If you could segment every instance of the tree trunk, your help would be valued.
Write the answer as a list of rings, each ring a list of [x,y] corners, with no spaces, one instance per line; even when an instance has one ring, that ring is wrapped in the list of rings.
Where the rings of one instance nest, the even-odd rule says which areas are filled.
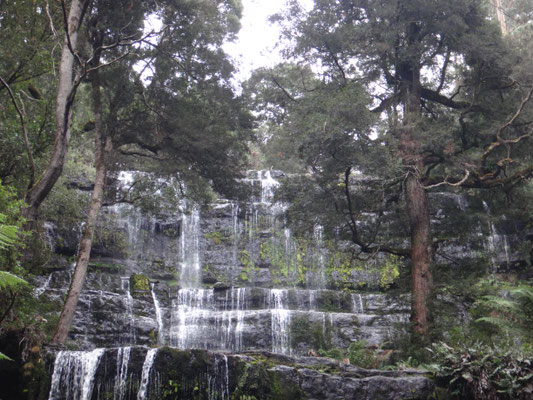
[[[59,66],[59,82],[56,100],[56,124],[55,141],[51,158],[44,172],[38,181],[27,193],[25,199],[27,206],[23,211],[23,215],[28,219],[30,223],[35,219],[37,212],[39,206],[49,193],[55,184],[61,174],[67,153],[70,136],[70,121],[71,111],[75,90],[73,83],[73,71],[75,58],[71,51],[77,51],[78,39],[78,33],[81,22],[85,2],[82,0],[73,0],[70,9],[68,17],[68,35],[65,36],[65,41],[62,48],[62,54]]]
[[[406,181],[406,197],[408,212],[410,223],[411,237],[412,299],[411,320],[414,325],[415,332],[422,335],[426,334],[428,330],[429,311],[428,304],[432,286],[431,261],[431,243],[430,224],[429,207],[427,194],[419,178],[418,174],[410,173]]]
[[[100,209],[103,201],[103,195],[107,170],[106,165],[107,156],[110,152],[112,147],[111,137],[106,132],[103,126],[102,117],[102,109],[100,91],[100,83],[98,77],[98,69],[92,73],[92,95],[95,124],[95,157],[96,177],[85,225],[80,244],[79,251],[73,276],[67,297],[59,319],[57,327],[51,342],[59,344],[64,344],[66,340],[84,282],[89,260],[96,221]]]
[[[495,9],[496,13],[496,16],[499,23],[501,35],[504,36],[508,34],[507,19],[507,18],[504,11],[504,7],[502,3],[502,0],[493,0],[493,5]]]
[[[425,167],[420,141],[417,137],[420,133],[417,126],[421,113],[421,97],[420,66],[415,62],[400,64],[399,71],[401,79],[401,90],[403,91],[404,123],[399,136],[402,161],[407,172],[405,191],[410,226],[411,246],[411,275],[412,285],[411,289],[412,297],[411,318],[415,332],[423,336],[427,334],[429,319],[429,309],[428,305],[433,283],[431,270],[432,256],[429,205],[428,197],[422,181]],[[417,24],[411,24],[406,35],[414,48],[417,44],[418,28]]]

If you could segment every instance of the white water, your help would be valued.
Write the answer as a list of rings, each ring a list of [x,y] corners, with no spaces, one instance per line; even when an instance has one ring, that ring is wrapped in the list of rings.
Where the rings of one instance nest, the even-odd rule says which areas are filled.
[[[52,272],[45,281],[42,286],[34,288],[33,291],[33,295],[34,297],[38,297],[44,293],[49,287],[52,279],[53,273],[54,272]]]
[[[135,324],[135,318],[133,312],[133,304],[134,300],[131,294],[130,287],[130,277],[121,277],[121,287],[125,294],[126,295],[124,299],[124,304],[126,311],[126,315],[128,322],[130,332],[130,339],[134,344],[136,339]]]
[[[96,349],[89,352],[82,352],[60,351],[57,355],[54,365],[54,371],[52,377],[51,388],[49,396],[49,400],[61,399],[76,400],[90,400],[93,388],[94,375],[105,349]]]
[[[161,309],[160,304],[158,300],[154,291],[154,289],[155,283],[151,283],[150,288],[151,286],[151,293],[154,305],[155,312],[156,314],[156,318],[158,325],[158,335],[157,342],[162,344],[164,343],[164,339],[163,335],[164,331],[163,318]]]
[[[137,397],[137,400],[145,400],[146,398],[150,376],[150,372],[152,368],[158,349],[154,348],[155,349],[149,349],[146,354],[142,369],[141,377],[141,381]]]
[[[199,254],[200,220],[200,215],[198,209],[193,209],[190,214],[183,214],[182,219],[181,252],[181,259],[180,263],[181,267],[180,280],[182,287],[191,288],[199,287],[200,283],[200,258]]]
[[[213,370],[208,377],[208,400],[230,400],[229,376],[228,359],[225,354],[220,355],[214,354],[215,360]]]
[[[486,247],[489,254],[490,254],[492,267],[495,269],[497,269],[501,259],[499,255],[503,254],[505,263],[510,265],[510,248],[507,236],[498,233],[493,221],[490,209],[485,200],[482,203],[488,219],[489,234],[487,238],[487,243]]]
[[[363,314],[364,312],[364,308],[362,296],[361,294],[355,294],[355,293],[351,295],[352,299],[353,309],[353,313],[358,314],[358,313]]]
[[[270,296],[269,300],[272,320],[271,323],[272,351],[275,352],[285,354],[290,354],[290,342],[289,338],[290,318],[290,311],[287,307],[288,297],[288,291],[283,289],[272,289],[270,292]]]
[[[126,393],[126,389],[128,374],[128,366],[130,357],[131,349],[130,347],[123,347],[117,349],[117,371],[114,384],[113,400],[124,400]]]

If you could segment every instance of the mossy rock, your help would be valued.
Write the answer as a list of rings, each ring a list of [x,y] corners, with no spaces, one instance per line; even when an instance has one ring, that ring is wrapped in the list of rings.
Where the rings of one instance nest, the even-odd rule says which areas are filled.
[[[150,292],[150,284],[149,279],[146,275],[142,274],[132,274],[130,277],[130,290],[131,294],[134,298],[138,297],[142,297],[146,293]]]

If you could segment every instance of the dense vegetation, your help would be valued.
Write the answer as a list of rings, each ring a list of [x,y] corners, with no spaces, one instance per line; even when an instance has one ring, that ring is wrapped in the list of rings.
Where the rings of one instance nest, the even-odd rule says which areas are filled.
[[[243,86],[242,95],[233,85],[234,66],[220,46],[236,37],[243,7],[238,0],[73,1],[11,0],[0,3],[0,335],[6,343],[20,343],[17,360],[30,383],[42,344],[65,342],[86,271],[92,244],[119,243],[121,239],[96,227],[99,210],[115,201],[136,203],[148,211],[161,206],[149,195],[162,187],[170,204],[185,196],[207,204],[217,192],[231,198],[239,198],[239,179],[246,168],[273,168],[296,174],[283,186],[280,196],[290,205],[286,214],[295,232],[310,232],[317,223],[323,226],[327,241],[343,240],[351,243],[342,249],[343,269],[350,270],[370,259],[379,258],[394,266],[384,270],[379,290],[410,290],[412,295],[411,327],[398,333],[386,356],[357,342],[347,349],[320,348],[320,353],[366,367],[425,366],[458,398],[530,398],[533,375],[528,357],[533,355],[532,235],[533,143],[533,10],[527,0],[463,1],[315,0],[313,9],[305,11],[296,0],[289,0],[285,11],[271,18],[284,31],[284,61],[272,69],[258,69]],[[520,223],[522,260],[495,272],[489,254],[479,263],[451,267],[454,254],[444,254],[442,244],[452,236],[458,240],[472,234],[480,215],[490,208],[492,216],[504,215]],[[34,298],[30,282],[54,263],[54,256],[45,242],[44,223],[48,221],[67,229],[84,224],[77,258],[73,285],[65,304],[42,304]],[[481,207],[435,225],[429,210],[429,196],[436,191],[468,196]],[[106,192],[113,174],[123,169],[140,172],[120,198]],[[409,227],[410,241],[383,233],[389,223]],[[467,313],[460,326],[448,313],[458,305]]]

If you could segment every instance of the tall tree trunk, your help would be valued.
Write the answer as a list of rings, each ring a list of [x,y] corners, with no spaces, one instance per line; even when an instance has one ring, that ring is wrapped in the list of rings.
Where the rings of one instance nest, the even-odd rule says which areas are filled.
[[[110,136],[103,127],[102,116],[102,109],[98,69],[92,73],[91,85],[92,83],[92,97],[95,122],[95,157],[96,177],[85,225],[80,244],[75,268],[68,294],[59,319],[57,327],[51,342],[59,344],[65,343],[72,322],[79,298],[84,282],[89,260],[97,217],[103,201],[103,195],[107,170],[106,165],[106,159],[112,148],[112,142]]]
[[[71,111],[75,90],[73,82],[73,74],[75,58],[72,52],[77,51],[78,43],[78,33],[85,4],[85,0],[72,0],[67,20],[68,29],[62,49],[62,54],[59,66],[59,73],[58,77],[59,81],[56,99],[56,122],[55,141],[51,158],[43,174],[33,187],[27,193],[25,199],[27,206],[23,211],[23,215],[31,222],[35,219],[37,212],[39,206],[49,193],[55,184],[61,174],[67,153],[70,136],[70,121]]]
[[[402,160],[407,172],[405,191],[410,226],[411,246],[411,277],[412,285],[411,289],[412,297],[411,318],[415,332],[423,336],[427,333],[429,322],[429,301],[433,283],[431,270],[432,258],[429,205],[428,197],[422,181],[425,166],[420,143],[416,136],[420,134],[417,127],[421,114],[421,95],[420,66],[411,62],[399,66],[399,73],[401,77],[401,88],[403,92],[404,122],[400,135],[400,146]],[[418,26],[413,23],[409,28],[407,36],[414,48],[417,44]]]

